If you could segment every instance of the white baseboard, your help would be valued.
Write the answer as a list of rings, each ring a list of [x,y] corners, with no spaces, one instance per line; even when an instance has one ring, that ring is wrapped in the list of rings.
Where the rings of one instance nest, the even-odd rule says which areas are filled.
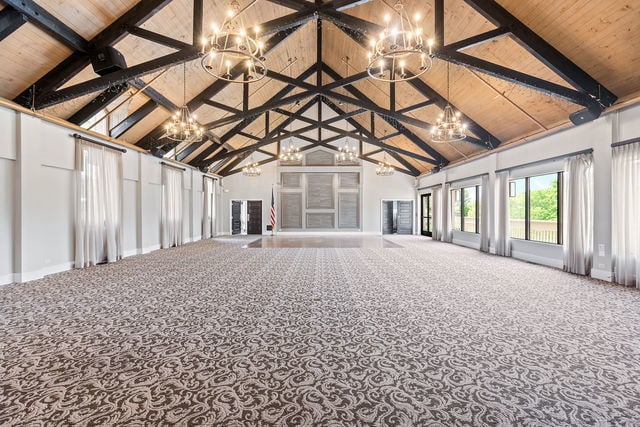
[[[611,282],[612,280],[612,272],[607,270],[596,269],[592,269],[591,272],[591,276],[592,278],[606,281]]]
[[[159,244],[155,245],[154,245],[146,247],[142,249],[141,254],[144,254],[149,253],[153,251],[161,249],[161,245]]]
[[[59,264],[56,265],[48,266],[39,270],[29,272],[17,273],[13,274],[13,278],[15,283],[22,283],[40,279],[48,275],[70,270],[74,268],[74,262],[68,262]]]
[[[140,250],[136,248],[137,249],[132,249],[124,251],[123,254],[123,258],[129,257],[131,256],[135,256],[140,254]]]
[[[564,265],[563,260],[543,257],[524,252],[516,251],[512,251],[511,256],[514,258],[533,263],[547,266],[556,268],[563,269]]]
[[[8,274],[0,276],[0,286],[10,284],[14,282],[14,274],[12,273],[10,274]]]
[[[461,240],[453,239],[452,243],[461,246],[467,247],[473,249],[479,250],[480,249],[480,245],[478,243]]]

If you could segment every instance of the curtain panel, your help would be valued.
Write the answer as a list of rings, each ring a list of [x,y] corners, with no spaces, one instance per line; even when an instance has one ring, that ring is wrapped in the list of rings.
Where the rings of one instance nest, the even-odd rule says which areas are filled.
[[[589,153],[570,157],[565,160],[563,179],[563,246],[564,270],[576,274],[589,275],[591,270],[593,258],[594,201],[593,190],[593,155]]]
[[[161,248],[167,248],[181,245],[183,241],[183,171],[169,166],[162,166],[162,191],[161,214]]]
[[[215,182],[213,178],[204,175],[203,180],[203,198],[204,196],[203,205],[203,239],[210,238],[215,235]]]
[[[614,281],[624,285],[640,288],[640,199],[639,195],[640,183],[640,142],[612,148],[612,257]]]
[[[75,221],[75,268],[83,268],[103,262],[113,262],[121,258],[123,254],[122,205],[123,182],[122,159],[122,153],[76,139],[76,170],[75,174],[76,192]]]
[[[436,187],[432,188],[432,240],[440,240],[443,232],[442,227],[442,215],[441,211],[442,197],[442,189],[440,185]]]
[[[480,214],[480,251],[485,252],[489,252],[490,243],[489,228],[489,224],[490,220],[489,215],[489,205],[490,201],[489,184],[489,175],[483,175],[481,183]]]
[[[441,217],[442,224],[442,228],[441,241],[446,242],[452,242],[453,237],[452,226],[452,218],[451,201],[450,203],[451,197],[450,193],[451,191],[451,187],[449,183],[445,183],[442,190]]]
[[[509,234],[509,171],[496,172],[495,187],[494,219],[495,221],[494,238],[496,255],[511,257],[511,246]]]

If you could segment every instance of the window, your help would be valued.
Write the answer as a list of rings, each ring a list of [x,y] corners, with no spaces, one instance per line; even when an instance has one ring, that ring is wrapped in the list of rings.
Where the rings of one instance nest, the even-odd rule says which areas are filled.
[[[551,174],[521,178],[510,182],[509,201],[510,231],[510,237],[515,238],[557,244],[561,244],[561,207],[561,194],[562,172]]]
[[[453,227],[455,230],[475,233],[479,233],[479,215],[480,185],[451,190],[451,195],[453,219]]]
[[[432,236],[433,221],[431,212],[432,208],[431,201],[431,193],[422,195],[422,228],[421,233],[426,236]]]

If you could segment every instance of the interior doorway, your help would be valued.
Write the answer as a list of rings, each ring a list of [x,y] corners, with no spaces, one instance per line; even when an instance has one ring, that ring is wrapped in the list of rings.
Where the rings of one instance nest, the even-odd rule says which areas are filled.
[[[432,221],[433,223],[432,214],[432,193],[421,195],[421,234],[427,236],[432,237]]]
[[[413,200],[382,200],[382,234],[413,234]]]
[[[262,222],[262,200],[231,200],[231,235],[262,234],[263,225]]]

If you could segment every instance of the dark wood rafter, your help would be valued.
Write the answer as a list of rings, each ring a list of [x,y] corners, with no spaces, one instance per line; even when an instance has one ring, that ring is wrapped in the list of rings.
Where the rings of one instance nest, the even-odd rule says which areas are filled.
[[[171,38],[164,35],[135,26],[131,26],[126,29],[129,33],[137,37],[174,49],[178,50],[182,50],[191,48],[191,45],[182,41]]]
[[[74,51],[86,53],[90,50],[89,44],[86,40],[65,24],[39,5],[34,0],[3,0],[4,3],[10,6],[22,14],[27,20],[35,25],[48,34]]]
[[[48,107],[100,90],[108,88],[115,84],[117,84],[161,70],[168,67],[181,64],[190,61],[199,57],[200,51],[196,48],[190,48],[159,57],[149,61],[121,70],[115,71],[104,76],[99,77],[58,90],[47,95],[42,96],[36,103],[36,108],[40,109]]]
[[[450,162],[440,153],[407,128],[400,123],[397,119],[398,116],[403,116],[396,113],[392,114],[397,117],[392,117],[388,114],[378,114],[382,118],[389,124],[406,137],[421,150],[433,157],[434,160],[437,161],[439,165],[445,165]],[[345,88],[348,92],[359,100],[363,100],[369,105],[373,105],[375,109],[370,109],[370,111],[382,110],[374,104],[363,92],[352,86],[345,86]],[[324,63],[324,72],[328,74],[332,79],[337,80],[342,77],[327,65]],[[430,127],[430,125],[426,125],[422,121],[422,126]],[[364,104],[359,106],[367,108]],[[336,94],[332,92],[333,96]],[[350,99],[350,97],[344,97]]]
[[[443,49],[447,51],[458,51],[470,48],[483,43],[503,37],[510,34],[510,30],[506,27],[501,27],[476,35],[470,37],[459,41],[444,45]]]
[[[121,136],[147,116],[149,114],[155,110],[158,105],[155,101],[149,100],[122,121],[114,126],[110,131],[110,136],[114,138],[118,138]]]
[[[231,83],[222,79],[218,79],[193,98],[187,104],[191,112],[195,111],[207,102],[206,101],[215,96]],[[140,139],[136,144],[145,149],[150,149],[163,145],[166,141],[160,139],[164,132],[163,126],[161,124]],[[265,44],[264,52],[266,54],[281,43],[294,32],[298,28],[293,28],[278,33],[269,38]],[[231,71],[232,75],[236,77],[245,71],[243,64],[237,64]],[[209,147],[204,150],[209,155],[217,148],[213,147]],[[225,142],[220,142],[221,138],[216,138],[215,143],[219,145]],[[198,142],[193,144],[203,145],[203,142]]]
[[[222,170],[221,175],[225,177],[236,174],[237,173],[242,172],[242,168],[233,169],[236,165],[232,162],[225,166]],[[256,162],[259,166],[261,166],[272,162],[278,160],[278,156],[270,154],[269,153],[270,157],[269,158]],[[232,170],[225,172],[223,171],[226,169],[232,169]]]
[[[389,152],[389,154],[399,162],[406,168],[408,169],[411,175],[415,176],[419,175],[420,171],[400,155],[394,152]],[[347,119],[350,124],[355,127],[356,130],[369,137],[375,139],[375,133],[373,133],[367,129],[354,119],[350,118],[351,119]],[[331,100],[323,97],[323,101],[326,105],[340,116],[342,116],[343,110]]]
[[[603,108],[611,106],[617,100],[617,96],[611,92],[559,51],[552,46],[541,37],[525,25],[494,0],[465,0],[466,3],[488,20],[498,27],[507,27],[513,35],[525,49],[570,84],[596,102]]]
[[[296,111],[294,115],[286,119],[257,143],[234,150],[232,150],[224,154],[215,155],[211,158],[207,158],[210,154],[199,156],[192,160],[191,164],[202,168],[207,167],[211,164],[223,158],[239,154],[249,150],[255,149],[278,142],[293,136],[298,136],[315,129],[316,127],[315,123],[309,126],[290,132],[285,132],[287,126],[294,121],[299,118],[315,103],[315,99],[312,99]],[[226,135],[229,134],[231,138],[236,133],[230,134],[230,130]],[[311,67],[309,70],[313,70]]]
[[[6,6],[4,9],[0,10],[0,41],[4,40],[7,37],[27,22],[24,16],[19,12],[10,6]]]
[[[129,84],[120,84],[102,92],[102,93],[94,98],[69,118],[67,120],[72,123],[77,125],[81,125],[106,108],[116,99],[122,95],[129,88]]]
[[[71,79],[91,63],[89,57],[86,53],[75,50],[72,54],[14,99],[15,103],[30,107],[32,102],[31,87],[35,86],[36,94],[36,102],[43,95],[54,91]],[[165,6],[172,0],[145,0],[138,3],[88,42],[92,48],[114,45],[128,34],[126,28],[130,26],[139,26]]]

